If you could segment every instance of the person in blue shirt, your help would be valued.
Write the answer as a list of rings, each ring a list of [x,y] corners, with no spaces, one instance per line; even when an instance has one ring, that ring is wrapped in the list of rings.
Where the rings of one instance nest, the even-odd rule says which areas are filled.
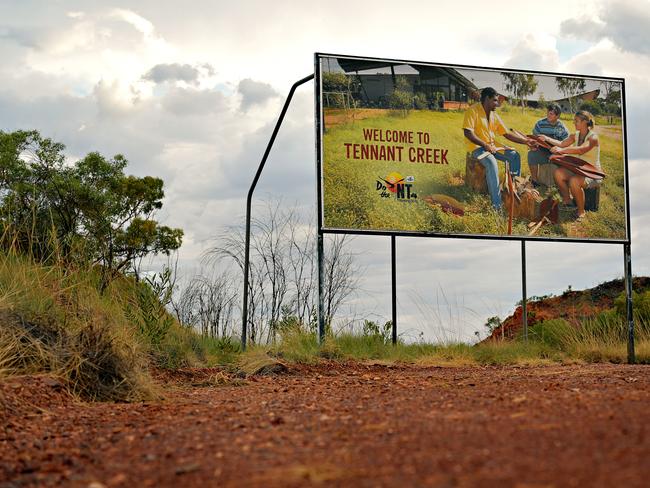
[[[557,103],[552,103],[547,106],[547,117],[542,119],[538,120],[534,127],[533,132],[534,135],[541,136],[544,141],[554,146],[558,145],[569,136],[568,130],[560,119],[561,112],[561,108]],[[535,150],[528,151],[528,163],[531,175],[531,179],[534,185],[538,186],[539,165],[548,163],[551,154],[549,150],[540,147]]]

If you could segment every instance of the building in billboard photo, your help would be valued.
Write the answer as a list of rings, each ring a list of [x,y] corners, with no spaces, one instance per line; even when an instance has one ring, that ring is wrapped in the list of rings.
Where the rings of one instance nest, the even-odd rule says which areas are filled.
[[[429,109],[458,109],[467,107],[473,93],[479,88],[454,68],[430,66],[406,66],[374,61],[347,59],[340,59],[337,64],[350,81],[348,86],[332,86],[330,90],[324,92],[324,102],[326,106],[337,100],[336,95],[357,101],[357,107],[367,107],[388,108],[390,104],[389,98],[401,82],[411,90],[416,98]]]
[[[626,240],[625,162],[622,103],[623,80],[560,74],[517,71],[324,55],[317,60],[320,71],[321,147],[322,216],[325,228],[371,232],[394,232],[433,235],[612,241]]]

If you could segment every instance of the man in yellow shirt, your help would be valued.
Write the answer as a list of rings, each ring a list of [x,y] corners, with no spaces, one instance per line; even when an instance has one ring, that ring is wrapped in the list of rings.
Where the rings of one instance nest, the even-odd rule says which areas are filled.
[[[481,91],[480,102],[471,106],[465,113],[463,128],[467,149],[473,157],[479,160],[486,170],[486,179],[492,205],[496,210],[501,207],[497,160],[509,162],[510,173],[514,176],[519,176],[521,167],[520,156],[518,152],[509,148],[498,150],[495,139],[495,134],[500,135],[513,142],[524,144],[529,144],[526,138],[510,133],[495,110],[499,103],[497,91],[490,87],[486,87]]]

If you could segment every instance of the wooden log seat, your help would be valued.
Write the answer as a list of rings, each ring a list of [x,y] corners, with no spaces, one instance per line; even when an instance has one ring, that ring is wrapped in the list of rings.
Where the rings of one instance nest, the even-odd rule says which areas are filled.
[[[487,182],[485,176],[485,168],[478,159],[471,157],[471,153],[466,153],[466,163],[465,184],[475,191],[484,194],[488,194]],[[501,184],[504,178],[504,171],[499,171],[499,178]]]

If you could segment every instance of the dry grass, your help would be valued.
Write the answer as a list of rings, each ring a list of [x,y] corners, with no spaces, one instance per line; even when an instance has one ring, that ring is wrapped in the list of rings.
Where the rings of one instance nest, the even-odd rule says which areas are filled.
[[[237,369],[246,375],[275,374],[281,373],[287,371],[286,365],[282,362],[270,356],[263,350],[254,348],[241,355],[236,364]]]
[[[0,259],[0,372],[3,376],[40,373],[50,373],[62,379],[73,393],[90,400],[138,400],[155,396],[155,389],[147,371],[148,362],[146,348],[125,318],[121,304],[108,295],[100,295],[93,283],[91,271],[81,269],[75,270],[37,264],[15,256],[3,255]]]

